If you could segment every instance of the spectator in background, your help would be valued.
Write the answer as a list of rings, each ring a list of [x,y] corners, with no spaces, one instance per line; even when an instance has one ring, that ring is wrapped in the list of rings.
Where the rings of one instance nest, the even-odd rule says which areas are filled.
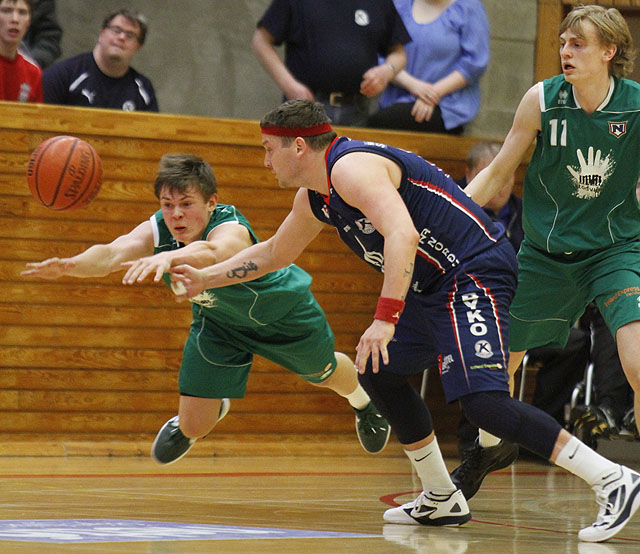
[[[33,11],[30,25],[20,47],[21,51],[29,56],[37,62],[39,66],[43,69],[52,64],[61,54],[60,42],[62,37],[63,32],[57,20],[55,8],[55,0],[33,0]]]
[[[502,189],[491,199],[487,202],[483,208],[493,219],[500,222],[505,229],[508,238],[517,253],[523,238],[522,221],[522,201],[513,191],[515,183],[515,174],[512,174]],[[471,148],[466,159],[465,176],[456,182],[463,188],[483,169],[494,159],[501,147],[501,142],[495,141],[479,141]]]
[[[41,70],[35,63],[18,52],[18,48],[30,24],[32,11],[32,0],[0,0],[0,100],[27,102],[42,102],[42,81]]]
[[[413,41],[406,46],[407,58],[406,68],[398,73],[380,99],[380,111],[370,117],[369,126],[379,128],[401,129],[413,131],[461,134],[465,125],[473,120],[479,109],[481,102],[479,80],[485,71],[489,60],[489,26],[483,5],[480,0],[394,0],[397,9]]]
[[[143,45],[147,34],[147,19],[135,9],[121,9],[107,15],[102,24],[97,43],[92,52],[88,52],[57,63],[46,69],[43,75],[44,99],[46,103],[101,108],[121,109],[125,111],[158,111],[158,105],[153,86],[149,79],[135,70],[130,64],[133,57]]]
[[[324,105],[327,114],[336,125],[366,125],[368,116],[376,108],[374,99],[406,64],[406,57],[403,46],[410,38],[391,0],[274,0],[260,20],[252,40],[252,47],[260,62],[282,91],[285,99],[305,99],[318,101]],[[285,58],[283,62],[274,47],[285,43]]]

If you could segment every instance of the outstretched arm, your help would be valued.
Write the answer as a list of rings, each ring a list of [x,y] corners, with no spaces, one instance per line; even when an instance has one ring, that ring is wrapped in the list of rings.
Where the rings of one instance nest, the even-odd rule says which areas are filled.
[[[272,238],[243,250],[225,261],[200,270],[194,268],[189,265],[180,265],[171,269],[172,281],[182,283],[187,292],[179,298],[191,298],[205,289],[226,286],[253,280],[272,271],[287,266],[295,260],[322,229],[323,223],[314,217],[309,204],[307,189],[301,188],[296,195],[292,209]]]
[[[491,163],[476,176],[464,190],[478,205],[484,205],[500,191],[508,182],[522,160],[527,150],[534,140],[541,127],[541,112],[539,102],[539,84],[530,88],[522,99],[514,117],[514,121],[501,149]]]
[[[89,277],[102,277],[122,269],[121,264],[126,261],[138,258],[148,254],[153,251],[153,234],[150,221],[146,221],[139,225],[129,233],[121,236],[108,244],[94,245],[78,255],[68,258],[51,258],[40,262],[26,263],[27,269],[21,272],[21,276],[49,279],[55,279],[65,275],[84,278]]]
[[[218,226],[211,230],[206,240],[195,241],[179,249],[163,252],[122,264],[128,269],[123,278],[122,282],[129,285],[143,281],[152,274],[154,282],[159,282],[163,274],[169,271],[172,266],[187,264],[197,268],[202,268],[225,260],[253,244],[252,238],[247,228],[239,223],[227,223]]]

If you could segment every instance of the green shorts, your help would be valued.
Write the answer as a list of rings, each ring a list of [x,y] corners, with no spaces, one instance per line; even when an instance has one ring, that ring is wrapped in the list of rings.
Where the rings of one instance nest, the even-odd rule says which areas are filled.
[[[240,398],[244,396],[254,353],[262,356],[282,366],[312,383],[319,383],[327,379],[333,372],[337,364],[334,351],[335,339],[322,310],[310,292],[296,306],[281,319],[263,326],[256,326],[249,328],[235,328],[202,316],[194,317],[184,351],[179,377],[179,389],[181,394],[206,398]]]
[[[594,300],[614,337],[619,328],[630,322],[640,320],[640,241],[625,242],[600,250],[562,254],[548,254],[533,247],[524,240],[518,254],[518,285],[510,310],[510,351],[518,352],[539,346],[565,347],[570,329],[582,314],[588,303]]]

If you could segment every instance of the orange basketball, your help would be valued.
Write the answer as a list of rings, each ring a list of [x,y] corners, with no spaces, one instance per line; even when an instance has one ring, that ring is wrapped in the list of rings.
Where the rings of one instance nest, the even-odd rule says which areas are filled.
[[[32,196],[45,207],[55,210],[76,210],[89,204],[99,192],[102,182],[102,163],[98,154],[88,142],[72,136],[56,136],[45,140],[34,150],[29,159],[27,170],[27,180]]]

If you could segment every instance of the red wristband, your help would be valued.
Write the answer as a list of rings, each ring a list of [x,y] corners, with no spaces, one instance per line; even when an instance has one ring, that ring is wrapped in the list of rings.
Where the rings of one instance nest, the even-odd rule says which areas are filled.
[[[395,324],[397,324],[402,313],[405,305],[404,301],[392,298],[380,297],[378,300],[377,306],[374,318]]]

